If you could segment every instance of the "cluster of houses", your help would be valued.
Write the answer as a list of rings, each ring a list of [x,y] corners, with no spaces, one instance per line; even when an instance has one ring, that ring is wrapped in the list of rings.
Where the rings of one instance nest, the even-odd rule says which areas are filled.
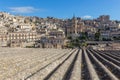
[[[1,12],[0,15],[0,46],[3,47],[21,47],[32,46],[44,48],[61,48],[65,45],[64,44],[65,35],[63,30],[57,27],[55,26],[57,25],[47,22],[41,22],[40,24],[36,23],[35,25],[34,18],[32,18],[33,21],[29,21],[31,20],[31,18],[20,16],[15,16],[8,13]]]
[[[70,37],[80,36],[82,32],[87,32],[90,39],[93,40],[95,34],[100,28],[101,38],[110,39],[116,38],[120,38],[120,22],[118,21],[112,21],[108,15],[103,15],[96,19],[91,20],[87,20],[77,17],[73,16],[73,18],[69,19],[59,19],[51,17],[44,18],[34,17],[29,17],[12,15],[8,13],[4,12],[0,12],[0,47],[22,47],[31,46],[45,48],[64,48],[64,46],[66,43],[66,41],[67,37],[72,36]]]

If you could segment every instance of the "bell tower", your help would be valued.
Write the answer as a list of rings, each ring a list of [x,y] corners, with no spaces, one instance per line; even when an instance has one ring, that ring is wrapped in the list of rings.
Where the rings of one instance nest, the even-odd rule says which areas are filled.
[[[72,21],[73,33],[76,34],[77,34],[77,20],[74,14],[73,15]]]

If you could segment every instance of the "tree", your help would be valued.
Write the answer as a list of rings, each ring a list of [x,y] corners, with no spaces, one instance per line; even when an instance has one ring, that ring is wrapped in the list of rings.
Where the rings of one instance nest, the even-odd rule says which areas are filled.
[[[100,28],[95,34],[95,40],[98,41],[100,40],[101,33],[100,32]]]
[[[88,32],[86,32],[84,33],[87,39],[88,39]]]
[[[82,32],[80,38],[78,39],[83,40],[87,40],[88,38],[88,32]]]
[[[70,36],[68,37],[67,38],[67,39],[72,40],[72,37]]]

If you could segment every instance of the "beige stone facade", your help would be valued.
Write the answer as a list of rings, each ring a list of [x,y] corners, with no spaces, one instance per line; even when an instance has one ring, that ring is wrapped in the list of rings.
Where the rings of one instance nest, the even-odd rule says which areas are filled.
[[[5,42],[6,41],[8,45],[9,46],[14,47],[18,47],[19,45],[19,47],[23,44],[21,43],[27,42],[31,42],[36,40],[36,36],[37,36],[36,32],[12,32],[14,33],[3,34],[5,35],[0,35],[0,40],[1,42]]]
[[[48,30],[48,34],[44,36],[41,37],[39,41],[38,39],[38,43],[37,41],[36,46],[39,46],[41,48],[63,48],[65,39],[65,35],[63,31],[61,30],[53,29],[49,31]]]
[[[78,20],[74,17],[73,17],[71,21],[69,22],[71,23],[67,23],[70,25],[66,25],[66,34],[67,36],[71,36],[73,34],[80,34],[82,32],[88,31],[95,32],[96,30],[97,29],[91,26],[85,25],[84,22],[82,22]]]
[[[63,48],[64,44],[64,39],[63,38],[49,37],[42,37],[40,43],[40,47],[43,48]]]

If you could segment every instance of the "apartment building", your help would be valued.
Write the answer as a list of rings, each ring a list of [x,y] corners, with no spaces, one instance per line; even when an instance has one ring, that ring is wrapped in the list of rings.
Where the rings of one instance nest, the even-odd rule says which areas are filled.
[[[0,35],[0,40],[1,44],[6,42],[6,46],[13,47],[18,47],[23,46],[21,44],[25,42],[32,42],[36,40],[37,33],[35,32],[11,32],[13,33],[3,34],[5,35]],[[3,46],[2,44],[1,46]]]

